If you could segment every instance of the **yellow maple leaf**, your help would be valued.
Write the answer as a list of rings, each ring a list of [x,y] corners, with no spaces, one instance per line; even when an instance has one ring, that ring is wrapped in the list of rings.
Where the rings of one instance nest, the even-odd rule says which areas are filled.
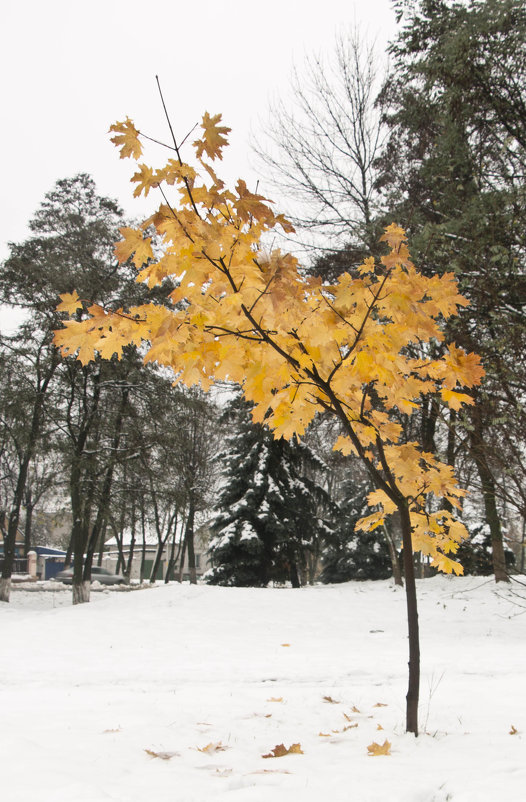
[[[435,567],[444,573],[454,573],[457,575],[461,575],[465,572],[463,566],[457,561],[453,560],[442,553],[438,552],[431,562],[431,566]]]
[[[333,446],[333,450],[338,450],[343,454],[347,456],[352,454],[354,455],[356,454],[356,450],[350,438],[346,436],[340,435],[335,442]]]
[[[115,123],[111,125],[109,131],[118,133],[109,140],[118,147],[121,146],[120,158],[126,158],[131,156],[137,160],[142,154],[142,146],[139,138],[139,132],[135,127],[131,119],[127,117],[125,121]]]
[[[444,387],[441,391],[441,396],[451,409],[459,410],[463,404],[473,405],[474,401],[472,397],[466,394],[449,390]]]
[[[126,262],[134,253],[133,262],[138,269],[149,259],[153,257],[153,251],[151,245],[151,237],[144,238],[142,230],[124,227],[119,230],[124,239],[116,243],[115,248],[115,254],[120,263]]]
[[[290,754],[304,754],[302,749],[300,743],[296,743],[287,748],[282,744],[276,745],[270,752],[262,756],[264,759],[281,757]]]
[[[224,746],[221,742],[209,742],[206,746],[202,747],[197,747],[197,751],[204,753],[209,754],[215,753],[221,751],[225,751],[228,747]]]
[[[140,164],[138,172],[134,174],[130,180],[138,184],[133,193],[133,197],[138,197],[144,190],[144,195],[147,196],[151,188],[158,185],[159,181],[159,177],[154,173],[153,169],[144,164]]]
[[[246,222],[252,217],[259,221],[268,221],[272,220],[274,216],[272,211],[269,206],[264,203],[267,199],[262,196],[250,192],[244,180],[239,179],[235,189],[239,197],[233,201],[237,213],[241,220]]]
[[[392,223],[386,227],[385,232],[380,238],[380,241],[384,241],[388,243],[389,247],[393,250],[398,249],[401,243],[406,241],[405,231],[401,227],[394,223]]]
[[[367,748],[369,756],[391,755],[391,743],[386,739],[382,745],[375,742],[371,743]]]
[[[200,159],[205,151],[209,158],[213,160],[217,158],[222,159],[221,149],[229,143],[225,136],[232,130],[225,126],[218,126],[222,118],[221,113],[211,116],[206,111],[202,120],[201,127],[204,132],[202,138],[197,140],[193,143],[196,150],[196,156]]]
[[[74,289],[72,293],[64,293],[60,295],[61,302],[57,306],[57,311],[61,312],[65,312],[70,315],[74,315],[78,309],[82,309],[83,305],[79,298],[77,291]]]

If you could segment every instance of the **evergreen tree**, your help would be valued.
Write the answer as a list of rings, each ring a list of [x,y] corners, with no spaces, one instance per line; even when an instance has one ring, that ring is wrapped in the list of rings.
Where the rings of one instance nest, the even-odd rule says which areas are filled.
[[[525,269],[526,259],[524,179],[526,172],[526,139],[524,135],[524,111],[526,107],[526,9],[522,0],[470,0],[461,3],[448,0],[396,0],[395,7],[402,28],[390,48],[393,69],[380,97],[391,132],[382,162],[386,200],[394,218],[409,231],[413,256],[424,271],[431,273],[456,272],[462,293],[470,299],[470,306],[448,324],[447,336],[468,350],[477,350],[486,368],[486,381],[475,394],[475,404],[463,429],[461,420],[452,421],[452,431],[465,435],[464,443],[477,470],[487,523],[491,531],[495,576],[498,581],[507,578],[497,497],[504,496],[524,515],[524,499],[519,492],[507,495],[507,472],[521,475],[523,443],[508,443],[502,428],[512,426],[515,434],[525,430],[524,399],[526,384],[524,353],[526,342]],[[432,448],[434,428],[438,419],[433,408],[424,424]]]
[[[344,499],[340,506],[333,534],[328,540],[322,555],[323,570],[320,577],[322,582],[331,583],[344,582],[352,580],[385,579],[391,575],[391,563],[386,539],[381,528],[369,532],[355,531],[355,525],[359,519],[368,514],[369,510],[366,499],[369,489],[364,482],[358,483],[348,481],[340,488]]]
[[[457,555],[457,557],[463,566],[465,575],[479,575],[484,576],[492,574],[493,570],[492,545],[491,533],[487,524],[479,524],[471,530],[469,539],[463,542],[460,546]],[[508,572],[514,568],[515,564],[515,555],[508,545],[504,543],[504,550],[506,565]]]
[[[305,444],[295,441],[276,440],[265,426],[251,422],[249,405],[240,398],[235,398],[222,419],[231,428],[224,455],[223,485],[220,492],[211,526],[212,535],[209,552],[213,566],[205,578],[212,584],[265,587],[270,581],[291,581],[294,586],[299,586],[305,563],[305,552],[315,546],[316,539],[326,531],[326,525],[319,518],[320,505],[328,503],[328,498],[314,477],[308,478],[306,467],[320,462]]]

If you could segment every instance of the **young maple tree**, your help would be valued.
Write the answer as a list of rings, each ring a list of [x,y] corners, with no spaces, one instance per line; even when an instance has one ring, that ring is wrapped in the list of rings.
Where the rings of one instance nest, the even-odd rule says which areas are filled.
[[[461,573],[463,569],[452,557],[467,532],[448,510],[459,507],[464,491],[456,485],[452,469],[404,438],[402,428],[393,418],[394,410],[411,416],[422,396],[433,394],[455,410],[472,399],[462,390],[480,382],[483,372],[478,357],[450,344],[437,359],[432,358],[431,342],[443,340],[440,323],[468,303],[458,292],[453,274],[425,278],[412,265],[403,230],[392,223],[382,237],[388,252],[377,261],[369,257],[353,274],[344,273],[330,286],[303,274],[294,255],[265,249],[262,238],[277,226],[288,232],[292,226],[240,179],[232,192],[215,173],[214,162],[221,158],[229,129],[221,125],[221,115],[203,115],[202,134],[193,144],[197,168],[184,161],[174,136],[172,157],[158,170],[141,163],[132,178],[136,196],[158,188],[164,198],[157,211],[137,228],[124,228],[115,253],[121,262],[133,257],[139,280],[154,288],[168,278],[177,285],[170,295],[171,305],[152,302],[127,309],[109,309],[80,299],[76,292],[63,294],[58,309],[72,316],[54,336],[64,355],[75,354],[85,364],[98,352],[104,357],[120,356],[125,345],[145,343],[145,359],[173,369],[178,381],[208,388],[215,379],[239,382],[246,398],[254,404],[253,420],[264,422],[280,437],[302,436],[317,412],[330,413],[340,421],[342,433],[333,446],[344,453],[361,457],[376,488],[367,499],[374,510],[358,524],[365,532],[382,524],[386,516],[398,512],[402,527],[409,638],[409,681],[406,716],[407,730],[418,735],[419,649],[417,604],[412,553],[420,549],[441,571]],[[141,134],[129,118],[110,127],[122,157],[142,158]],[[175,186],[178,202],[169,202],[165,188]],[[155,254],[150,229],[155,229],[160,253]]]

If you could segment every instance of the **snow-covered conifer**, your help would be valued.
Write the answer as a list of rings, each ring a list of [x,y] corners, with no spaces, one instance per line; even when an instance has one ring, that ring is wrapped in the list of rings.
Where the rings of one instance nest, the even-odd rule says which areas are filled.
[[[364,481],[348,481],[340,488],[343,499],[337,516],[333,535],[329,538],[322,556],[323,569],[321,575],[321,581],[328,583],[372,579],[384,579],[390,576],[392,572],[387,542],[381,527],[370,532],[356,531],[355,527],[358,520],[368,513],[367,496],[370,489]]]
[[[208,583],[245,586],[265,586],[271,581],[291,581],[294,586],[299,585],[306,566],[306,553],[313,548],[319,534],[326,530],[320,515],[321,507],[329,499],[316,480],[314,467],[319,461],[309,447],[297,441],[276,440],[266,426],[252,423],[249,405],[237,396],[225,411],[224,420],[229,428],[223,460],[223,482],[216,504],[212,522],[209,555],[213,566],[206,576]]]

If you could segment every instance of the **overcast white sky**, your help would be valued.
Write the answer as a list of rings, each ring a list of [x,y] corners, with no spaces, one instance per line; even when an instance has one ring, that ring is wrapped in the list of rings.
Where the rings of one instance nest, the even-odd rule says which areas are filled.
[[[129,216],[139,216],[146,210],[133,197],[129,180],[133,165],[129,160],[120,161],[107,133],[110,124],[129,115],[141,129],[166,140],[166,128],[154,78],[159,74],[177,136],[182,137],[201,117],[203,112],[220,113],[232,129],[228,171],[252,181],[256,178],[249,166],[249,131],[257,128],[258,118],[265,116],[269,100],[278,93],[286,93],[292,64],[300,65],[308,54],[331,51],[337,32],[356,23],[382,46],[395,30],[391,0],[268,0],[262,3],[209,0],[141,0],[92,0],[83,4],[74,0],[4,0],[0,54],[2,85],[0,124],[3,162],[0,219],[0,258],[7,256],[7,241],[20,241],[28,235],[26,224],[55,180],[86,171],[93,176],[101,193],[117,198]]]

